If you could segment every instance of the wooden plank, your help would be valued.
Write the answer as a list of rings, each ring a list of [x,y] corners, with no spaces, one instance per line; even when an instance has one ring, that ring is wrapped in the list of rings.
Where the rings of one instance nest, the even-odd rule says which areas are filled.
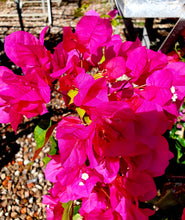
[[[22,4],[39,4],[43,3],[39,0],[40,1],[22,1]]]
[[[34,13],[30,14],[32,13],[28,14],[24,14],[23,12],[22,17],[47,17],[48,15],[47,13],[43,14],[45,13]],[[16,14],[8,14],[4,15],[0,14],[0,17],[18,17],[18,16],[17,12]]]
[[[35,4],[42,3],[42,0],[32,0],[34,1],[30,0],[22,0],[22,3],[25,4],[32,4],[37,3]],[[55,3],[62,2],[62,0],[51,0],[52,3]],[[7,4],[10,3],[14,3],[15,0],[7,0]]]
[[[174,45],[178,37],[179,37],[182,30],[185,29],[185,18],[179,18],[178,22],[175,25],[164,41],[160,47],[159,50],[163,52],[163,53],[167,53],[170,48],[170,47]]]

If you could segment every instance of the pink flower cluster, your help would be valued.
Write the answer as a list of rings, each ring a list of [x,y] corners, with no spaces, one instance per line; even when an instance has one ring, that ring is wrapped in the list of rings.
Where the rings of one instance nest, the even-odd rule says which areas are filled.
[[[50,102],[51,83],[53,79],[50,76],[51,57],[51,53],[43,46],[44,42],[44,36],[47,29],[46,27],[42,32],[39,40],[32,35],[26,32],[21,31],[15,32],[5,38],[5,51],[8,57],[18,66],[22,68],[23,74],[21,75],[17,75],[7,68],[2,66],[0,68],[0,123],[9,123],[9,121],[16,132],[18,124],[23,120],[23,116],[30,118],[35,116],[39,114],[43,114],[47,112],[45,104]]]
[[[48,164],[45,171],[46,178],[54,184],[53,188],[49,191],[50,195],[44,195],[43,203],[48,204],[47,213],[49,220],[61,220],[64,210],[61,203],[77,200],[81,202],[80,215],[87,220],[97,219],[118,220],[144,220],[154,213],[154,210],[140,208],[138,203],[148,201],[156,196],[157,192],[153,178],[163,174],[170,160],[173,156],[163,135],[166,130],[170,129],[179,114],[178,112],[185,95],[185,64],[181,62],[168,63],[167,55],[147,49],[141,45],[140,41],[123,43],[119,35],[113,35],[110,18],[101,18],[95,11],[90,11],[79,21],[74,34],[69,26],[63,29],[63,42],[59,43],[52,54],[43,47],[43,40],[46,29],[42,32],[39,40],[26,32],[16,32],[5,39],[5,50],[10,59],[23,70],[24,75],[18,76],[2,66],[0,70],[1,77],[0,102],[0,121],[4,123],[10,121],[15,131],[23,116],[31,117],[37,114],[42,114],[46,111],[44,104],[49,103],[53,82],[57,79],[59,83],[59,92],[63,93],[66,105],[76,110],[76,114],[66,117],[58,124],[56,136],[59,148],[59,154],[51,156],[52,160]]]

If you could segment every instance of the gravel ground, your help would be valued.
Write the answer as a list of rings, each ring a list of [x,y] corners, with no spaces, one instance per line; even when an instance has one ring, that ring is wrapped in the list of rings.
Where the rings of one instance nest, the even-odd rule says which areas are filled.
[[[46,181],[44,177],[44,164],[42,160],[43,158],[49,150],[49,146],[45,146],[45,149],[40,153],[39,158],[36,159],[29,170],[27,170],[28,166],[33,156],[33,152],[36,146],[33,135],[32,133],[26,136],[25,135],[17,140],[17,144],[20,144],[20,148],[14,159],[2,168],[0,175],[0,195],[1,199],[0,208],[0,219],[3,220],[15,219],[17,220],[24,219],[28,220],[37,219],[46,219],[46,215],[44,206],[42,203],[42,195],[47,194],[47,190],[52,186],[50,182]]]

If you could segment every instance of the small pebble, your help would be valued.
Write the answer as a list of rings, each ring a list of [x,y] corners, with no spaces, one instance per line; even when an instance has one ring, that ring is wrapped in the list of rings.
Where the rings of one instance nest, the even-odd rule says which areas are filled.
[[[24,207],[19,211],[23,214],[26,214],[27,210],[26,207]]]
[[[30,162],[29,160],[24,160],[24,165],[28,165]]]
[[[20,171],[18,169],[14,174],[15,176],[19,176],[20,175]]]
[[[2,217],[4,212],[2,211],[4,210],[0,211],[0,217]]]
[[[4,174],[3,172],[1,175],[1,180],[4,180],[6,176],[5,172]]]
[[[17,218],[18,217],[18,213],[16,212],[12,212],[11,215],[12,218]]]
[[[34,186],[38,189],[41,190],[42,190],[43,187],[37,184],[37,185]]]
[[[33,197],[32,196],[29,200],[29,204],[30,202],[32,205],[33,201]]]

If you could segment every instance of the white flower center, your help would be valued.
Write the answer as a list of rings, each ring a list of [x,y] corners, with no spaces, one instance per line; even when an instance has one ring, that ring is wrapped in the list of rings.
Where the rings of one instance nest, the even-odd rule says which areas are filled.
[[[174,93],[172,97],[172,101],[175,102],[176,101],[178,97],[176,93]]]
[[[116,79],[116,81],[122,81],[127,80],[127,81],[131,78],[127,77],[125,74],[121,76]]]
[[[170,89],[172,94],[176,93],[175,92],[175,87],[173,85]]]
[[[172,94],[172,98],[171,98],[173,102],[177,102],[176,101],[178,97],[176,93],[175,92],[176,90],[174,86],[173,85],[170,89]]]
[[[83,173],[81,178],[84,180],[87,180],[89,177],[90,176],[86,173]]]
[[[175,102],[176,102],[176,101],[178,97],[177,98],[177,93],[175,93],[175,87],[173,85],[170,89],[172,94],[172,101]]]
[[[85,184],[82,182],[80,182],[79,185],[82,186]]]

